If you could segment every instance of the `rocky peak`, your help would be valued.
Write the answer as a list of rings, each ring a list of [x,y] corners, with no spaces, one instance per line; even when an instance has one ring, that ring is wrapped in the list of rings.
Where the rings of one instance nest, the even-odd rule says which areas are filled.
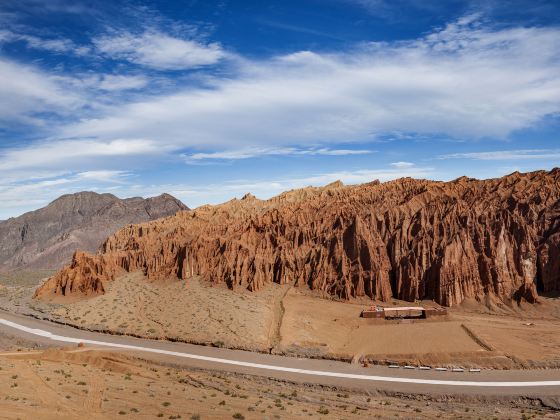
[[[0,269],[28,268],[39,269],[60,268],[72,255],[76,248],[91,252],[96,251],[106,237],[115,232],[126,224],[141,222],[175,214],[179,210],[189,209],[178,200],[167,194],[147,199],[139,198],[121,199],[111,194],[100,194],[88,191],[63,195],[41,209],[27,213],[19,217],[0,222]]]

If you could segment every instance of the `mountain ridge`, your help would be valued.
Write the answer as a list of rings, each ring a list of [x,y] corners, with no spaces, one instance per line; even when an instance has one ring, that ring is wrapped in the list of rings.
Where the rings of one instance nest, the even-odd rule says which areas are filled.
[[[58,269],[71,257],[75,250],[79,249],[91,252],[96,251],[106,237],[129,223],[137,223],[171,215],[180,210],[189,209],[182,202],[167,194],[145,199],[138,197],[121,199],[109,193],[100,194],[92,191],[83,191],[78,193],[62,195],[44,207],[0,222],[0,236],[3,240],[0,244],[0,270],[27,269]]]
[[[37,291],[36,296],[77,294],[88,295],[103,293],[107,282],[127,271],[142,270],[151,280],[172,277],[186,279],[197,274],[215,283],[224,282],[231,288],[242,287],[256,291],[272,282],[319,290],[344,299],[363,296],[385,301],[393,297],[405,300],[432,299],[443,305],[453,306],[468,298],[482,299],[487,297],[502,302],[519,301],[538,302],[538,292],[548,293],[560,291],[560,169],[556,168],[548,172],[513,173],[500,178],[481,180],[463,177],[447,182],[404,178],[383,183],[375,181],[366,184],[346,186],[338,183],[289,191],[267,200],[250,199],[234,200],[215,206],[205,206],[161,220],[125,227],[105,241],[98,254],[76,253],[70,265],[51,278]]]

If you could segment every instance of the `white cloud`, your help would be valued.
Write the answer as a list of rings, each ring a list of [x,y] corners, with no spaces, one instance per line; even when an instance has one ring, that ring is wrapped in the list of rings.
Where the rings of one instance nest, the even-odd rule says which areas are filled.
[[[457,153],[438,156],[441,159],[464,159],[487,160],[519,160],[542,159],[560,159],[560,149],[525,149],[521,150],[507,150],[482,152],[462,153]]]
[[[46,50],[57,53],[73,51],[78,48],[73,41],[65,38],[41,38],[36,36],[14,32],[10,30],[0,30],[0,42],[8,43],[21,41],[26,43],[29,48]]]
[[[560,28],[514,28],[494,30],[477,26],[465,19],[418,40],[398,43],[372,43],[342,54],[321,54],[305,51],[264,61],[240,61],[237,76],[212,79],[205,88],[186,88],[172,94],[149,98],[110,110],[107,115],[68,127],[67,133],[104,139],[135,137],[155,138],[178,148],[211,148],[217,150],[337,143],[373,139],[384,134],[397,131],[424,134],[438,133],[463,138],[504,137],[516,130],[527,127],[560,110]]]
[[[124,183],[131,175],[131,173],[127,171],[115,170],[96,170],[94,171],[89,171],[81,172],[76,175],[76,180],[85,180],[105,182],[112,183]]]
[[[0,101],[0,124],[9,125],[15,123],[29,124],[47,129],[54,132],[61,126],[61,122],[54,115],[75,120],[86,118],[90,115],[98,115],[101,109],[106,109],[107,104],[117,105],[122,103],[117,91],[140,89],[148,85],[149,79],[143,75],[133,74],[102,74],[79,73],[71,76],[48,72],[36,66],[28,65],[0,57],[0,97],[4,99]],[[99,95],[99,90],[116,93],[107,95]]]
[[[415,164],[410,162],[402,161],[398,161],[400,162],[394,162],[389,165],[392,166],[392,167],[400,169],[411,168],[415,166]]]
[[[120,158],[124,156],[155,155],[167,152],[165,148],[150,140],[139,139],[114,140],[106,142],[87,139],[44,142],[35,146],[7,150],[0,153],[0,172],[26,168],[40,169],[44,168],[77,167],[83,164],[84,160],[103,158],[100,165],[105,165],[108,158]]]
[[[5,119],[9,122],[20,121],[41,125],[45,122],[34,114],[45,111],[54,112],[79,106],[81,98],[77,95],[64,89],[59,82],[59,78],[46,74],[31,66],[27,66],[10,60],[0,58],[0,97],[4,99],[0,100],[0,122]]]
[[[98,86],[99,89],[109,91],[123,90],[134,89],[138,89],[144,87],[148,84],[148,80],[143,76],[138,75],[134,76],[122,75],[104,75]]]
[[[243,149],[218,152],[200,153],[187,154],[183,155],[187,163],[192,163],[205,160],[237,160],[268,156],[314,156],[312,155],[333,156],[359,155],[373,153],[369,150],[345,149],[334,149],[322,147],[320,148],[310,148],[306,149],[293,147],[274,147],[264,148],[253,147]]]
[[[148,31],[140,35],[124,32],[120,32],[113,35],[104,36],[94,40],[94,44],[99,52],[115,59],[126,60],[130,62],[160,70],[176,70],[187,69],[214,64],[226,56],[219,44],[215,43],[206,44],[193,40],[176,38],[158,31]]]

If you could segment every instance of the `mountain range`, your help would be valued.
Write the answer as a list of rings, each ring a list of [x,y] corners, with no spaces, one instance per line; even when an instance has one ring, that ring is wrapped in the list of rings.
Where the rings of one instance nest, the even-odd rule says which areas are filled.
[[[145,199],[138,197],[121,199],[111,194],[100,194],[93,192],[81,192],[62,196],[43,208],[0,222],[0,270],[29,269],[58,269],[70,259],[76,250],[95,252],[107,237],[127,224],[138,223],[172,215],[181,210],[189,210],[184,204],[169,194],[164,194],[157,197]]]

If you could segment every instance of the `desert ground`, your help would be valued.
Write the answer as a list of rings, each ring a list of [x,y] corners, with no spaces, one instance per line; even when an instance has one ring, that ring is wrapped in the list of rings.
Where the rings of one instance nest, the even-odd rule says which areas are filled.
[[[186,281],[149,282],[141,273],[128,274],[111,283],[106,294],[67,303],[31,299],[34,290],[49,272],[3,274],[0,278],[0,308],[68,324],[84,329],[297,356],[338,359],[369,364],[393,362],[443,366],[480,367],[490,369],[557,367],[560,363],[560,308],[556,299],[542,298],[539,307],[498,307],[471,302],[454,309],[445,318],[424,320],[376,321],[359,318],[360,311],[372,303],[367,301],[341,302],[286,285],[274,285],[262,291],[231,290],[196,278]],[[541,399],[516,397],[493,397],[398,393],[323,386],[229,372],[218,368],[212,371],[173,364],[152,357],[85,347],[61,347],[55,343],[42,345],[0,332],[0,394],[2,398],[0,418],[77,418],[87,410],[89,418],[225,418],[245,419],[258,418],[430,418],[481,419],[558,418],[558,408]],[[392,301],[395,306],[404,302]]]
[[[31,298],[34,288],[42,281],[39,273],[16,283],[8,277],[0,278],[0,308],[69,324],[80,328],[128,335],[298,356],[328,358],[358,362],[387,364],[391,362],[453,367],[458,366],[496,369],[560,367],[560,303],[558,299],[542,297],[537,307],[526,304],[521,307],[488,305],[478,302],[468,302],[451,310],[447,317],[423,320],[377,321],[359,318],[360,311],[372,303],[366,300],[346,302],[326,299],[303,289],[273,284],[261,291],[231,290],[222,285],[217,286],[197,278],[184,281],[150,282],[139,273],[128,274],[112,282],[106,294],[68,303],[38,301]],[[407,304],[393,300],[389,305]]]
[[[0,392],[2,396],[0,419],[30,418],[53,419],[80,418],[86,411],[91,419],[128,418],[202,419],[207,418],[232,419],[329,418],[383,418],[428,419],[434,418],[481,419],[557,418],[558,413],[537,399],[519,398],[514,400],[500,399],[487,400],[483,397],[460,398],[445,396],[406,395],[387,393],[371,393],[355,390],[294,383],[262,377],[225,372],[183,368],[129,355],[84,348],[56,348],[33,350],[18,347],[0,354]]]

